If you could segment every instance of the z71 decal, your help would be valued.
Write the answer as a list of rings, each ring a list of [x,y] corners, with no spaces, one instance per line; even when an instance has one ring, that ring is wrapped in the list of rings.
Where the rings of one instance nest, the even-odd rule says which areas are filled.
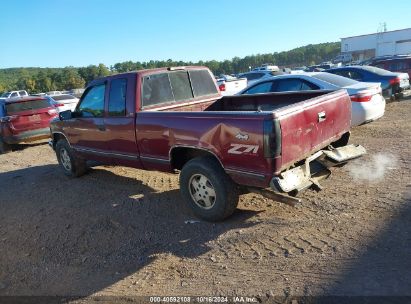
[[[234,154],[238,155],[243,154],[257,154],[259,147],[258,145],[254,145],[236,144],[231,144],[230,148],[228,151],[229,154]]]

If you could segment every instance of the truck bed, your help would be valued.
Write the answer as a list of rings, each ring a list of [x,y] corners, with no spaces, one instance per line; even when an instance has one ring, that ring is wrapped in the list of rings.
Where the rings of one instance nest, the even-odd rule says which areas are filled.
[[[139,112],[136,122],[138,144],[142,161],[153,158],[160,159],[167,163],[171,157],[173,148],[181,146],[190,147],[198,147],[209,151],[217,156],[233,179],[239,183],[262,186],[267,186],[273,174],[278,174],[294,164],[337,140],[345,133],[349,131],[351,116],[351,102],[345,90],[333,91],[325,91],[234,96],[224,97],[207,106],[198,104],[195,108],[204,110],[192,111],[193,105],[168,110]],[[269,157],[264,154],[264,147],[268,143],[276,153]],[[254,153],[240,149],[236,150],[235,145],[241,146],[258,147]],[[264,130],[266,122],[272,129]],[[267,135],[269,143],[265,142]]]
[[[273,113],[273,119],[277,121],[279,126],[275,139],[280,152],[275,159],[275,173],[278,174],[298,161],[327,146],[338,139],[345,133],[349,131],[351,118],[351,101],[345,90],[340,90],[336,91],[312,91],[262,94],[254,95],[247,95],[224,97],[208,107],[205,111],[234,111],[238,112],[249,111],[263,112],[270,111]],[[278,144],[281,138],[281,145]]]

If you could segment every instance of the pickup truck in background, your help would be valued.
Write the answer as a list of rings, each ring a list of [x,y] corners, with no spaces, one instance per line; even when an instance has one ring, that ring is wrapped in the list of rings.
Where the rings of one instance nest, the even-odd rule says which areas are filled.
[[[239,78],[233,77],[229,75],[220,75],[220,76],[217,80],[217,84],[221,93],[222,96],[233,95],[234,95],[246,88],[248,84],[247,78]]]
[[[80,176],[87,171],[87,160],[148,170],[171,172],[180,172],[180,190],[183,198],[198,217],[211,221],[221,220],[231,215],[236,208],[240,194],[249,191],[256,191],[268,197],[280,197],[283,202],[295,203],[296,199],[290,196],[310,187],[320,190],[319,180],[330,175],[329,167],[342,164],[365,153],[363,146],[348,145],[351,115],[351,100],[345,90],[329,91],[310,91],[221,97],[211,72],[204,66],[146,70],[108,76],[91,82],[82,96],[74,112],[64,111],[51,124],[51,145],[54,149],[60,166],[67,176]]]

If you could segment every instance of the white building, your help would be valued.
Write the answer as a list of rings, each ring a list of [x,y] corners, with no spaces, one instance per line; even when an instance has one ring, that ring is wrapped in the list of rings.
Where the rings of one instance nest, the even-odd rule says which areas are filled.
[[[363,60],[374,57],[389,55],[394,55],[411,54],[411,27],[406,29],[381,32],[372,34],[341,38],[341,55],[345,58],[349,58],[352,60]]]

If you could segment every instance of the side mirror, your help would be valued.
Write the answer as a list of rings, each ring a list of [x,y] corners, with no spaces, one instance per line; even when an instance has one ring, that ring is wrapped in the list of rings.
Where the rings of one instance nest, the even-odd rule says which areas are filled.
[[[63,111],[59,113],[59,119],[63,121],[65,120],[69,120],[73,117],[72,114],[71,110],[65,110],[67,111]]]

